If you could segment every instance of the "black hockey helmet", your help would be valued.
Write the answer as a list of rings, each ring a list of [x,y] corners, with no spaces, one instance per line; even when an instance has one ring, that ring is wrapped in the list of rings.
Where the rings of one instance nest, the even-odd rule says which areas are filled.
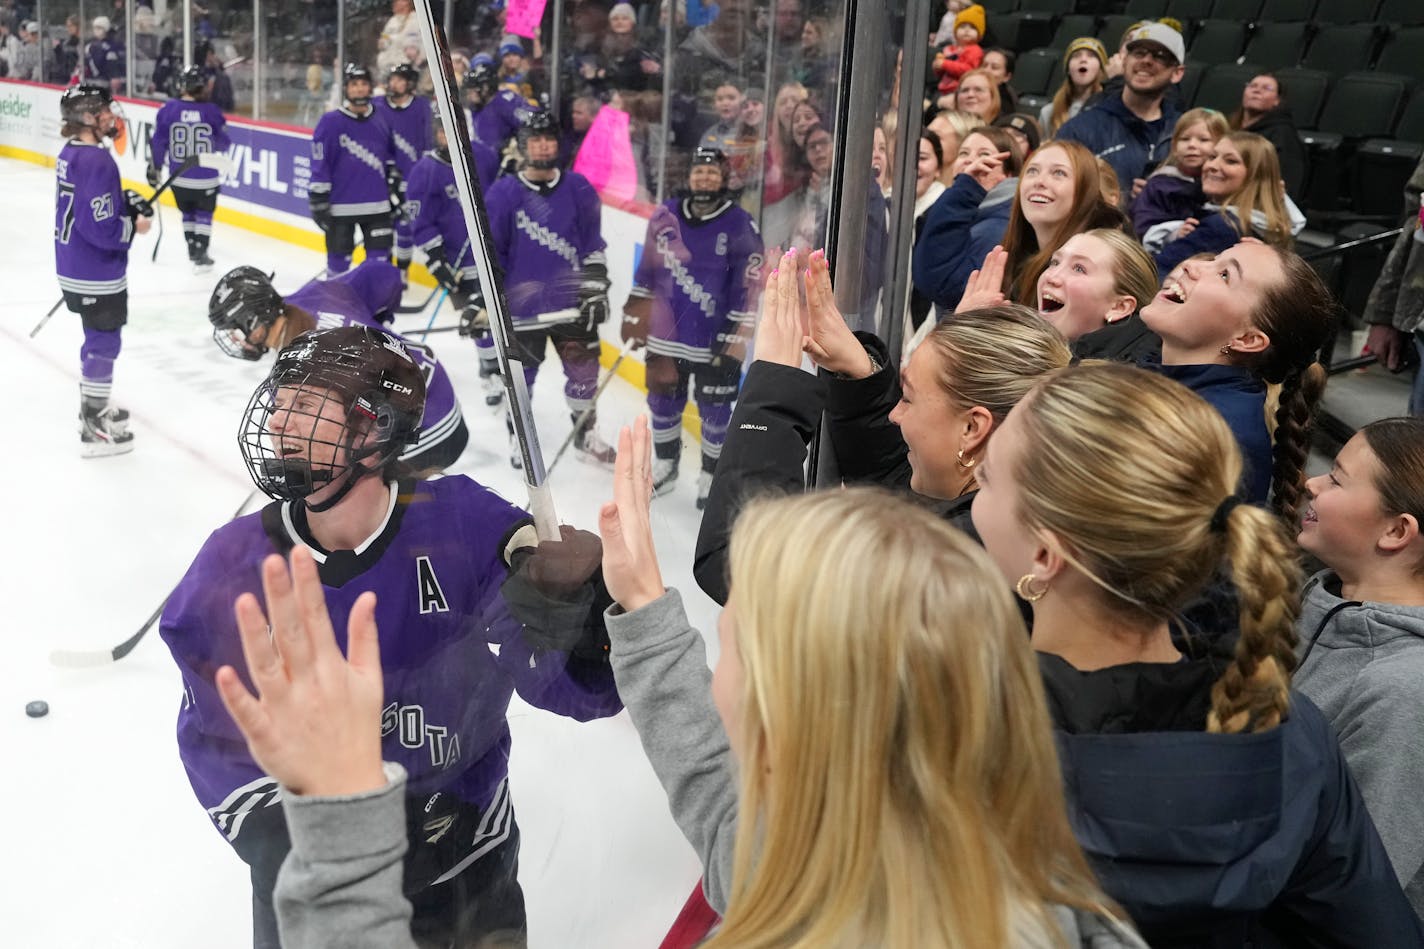
[[[477,57],[463,79],[462,85],[465,92],[478,92],[481,102],[487,101],[498,88],[498,74],[493,62],[486,57]]]
[[[387,83],[390,78],[399,77],[406,81],[408,86],[408,91],[414,91],[420,79],[419,70],[413,65],[407,62],[403,62],[391,67],[387,74]]]
[[[268,377],[257,388],[248,404],[239,433],[239,446],[251,477],[260,490],[277,500],[302,500],[330,484],[345,482],[341,491],[312,510],[326,510],[340,500],[352,484],[368,474],[383,473],[418,436],[426,395],[424,376],[400,338],[368,326],[346,326],[303,334],[280,351]]]
[[[557,142],[560,138],[560,132],[557,120],[549,111],[542,109],[535,109],[523,114],[519,134],[519,148],[527,166],[536,169],[549,169],[557,166],[557,156],[547,160],[535,161],[529,158],[528,143],[535,138],[552,138]]]
[[[267,352],[267,346],[249,341],[257,327],[270,327],[284,311],[284,300],[272,286],[271,276],[252,266],[240,266],[220,278],[210,298],[208,316],[214,328],[214,339],[221,350],[230,356],[255,361]]]
[[[196,96],[207,92],[207,76],[203,68],[197,65],[191,65],[181,71],[178,78],[177,86],[181,93]]]
[[[689,165],[688,197],[692,200],[695,213],[707,213],[714,206],[726,198],[729,178],[729,163],[724,153],[720,149],[709,146],[698,146],[695,150]],[[712,190],[693,189],[691,185],[691,171],[700,166],[716,167],[721,175],[718,187]]]
[[[690,163],[690,167],[696,167],[700,165],[711,165],[717,167],[721,173],[725,182],[728,176],[729,166],[728,160],[723,151],[715,147],[699,145],[695,150]]]
[[[343,98],[350,104],[364,106],[369,104],[370,98],[369,92],[365,97],[353,98],[346,94],[347,88],[352,81],[365,80],[370,87],[374,87],[374,80],[371,70],[359,63],[349,62],[343,67],[342,78],[342,86]]]
[[[115,101],[109,87],[92,84],[80,84],[65,89],[60,98],[61,121],[64,125],[76,127],[94,126],[89,117],[107,108],[112,108]]]

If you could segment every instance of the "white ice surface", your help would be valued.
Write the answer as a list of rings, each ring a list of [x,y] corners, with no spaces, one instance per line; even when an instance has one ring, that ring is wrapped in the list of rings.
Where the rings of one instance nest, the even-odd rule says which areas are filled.
[[[6,212],[0,219],[0,379],[10,408],[0,578],[4,659],[0,664],[0,747],[8,773],[0,786],[0,944],[11,947],[189,949],[237,949],[250,945],[250,890],[244,865],[212,826],[193,796],[177,756],[174,727],[181,694],[178,673],[156,630],[119,663],[85,671],[55,668],[47,658],[53,648],[107,648],[131,636],[176,584],[207,534],[227,520],[252,489],[237,450],[235,432],[246,399],[271,362],[245,363],[223,356],[212,343],[205,309],[214,281],[228,269],[244,263],[275,271],[279,290],[293,290],[323,266],[319,254],[218,223],[213,238],[214,272],[196,277],[189,269],[176,210],[164,208],[166,232],[157,264],[148,261],[156,230],[136,241],[129,264],[129,320],[116,373],[115,400],[131,409],[136,451],[120,457],[82,460],[77,432],[79,319],[62,308],[33,341],[28,332],[60,294],[52,269],[53,172],[0,158],[0,184]],[[510,711],[514,800],[522,832],[521,868],[533,947],[655,947],[700,874],[694,854],[679,834],[626,714],[584,725],[526,706],[516,697]],[[508,465],[502,416],[482,404],[471,344],[450,333],[429,337],[454,379],[471,431],[471,443],[456,469],[523,504],[522,480]],[[711,632],[717,611],[689,576],[699,512],[694,508],[695,448],[685,438],[682,485],[653,507],[665,580],[682,590],[698,628]],[[562,521],[595,530],[597,506],[608,496],[611,475],[582,463],[570,451],[550,479]],[[552,353],[534,393],[537,419],[549,458],[569,429],[560,369]],[[603,395],[600,427],[609,441],[644,405],[641,394],[619,379]],[[23,706],[36,698],[50,703],[47,718],[27,719]],[[397,329],[425,326],[425,317],[405,316]],[[454,322],[447,306],[437,323]]]

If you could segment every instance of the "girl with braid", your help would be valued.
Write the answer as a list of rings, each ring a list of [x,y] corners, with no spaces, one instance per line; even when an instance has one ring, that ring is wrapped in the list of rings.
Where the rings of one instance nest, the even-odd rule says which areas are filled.
[[[1056,731],[1071,824],[1107,894],[1124,907],[1152,946],[1419,946],[1424,932],[1401,890],[1328,722],[1315,706],[1290,690],[1300,578],[1288,539],[1275,515],[1236,498],[1243,462],[1230,429],[1206,401],[1159,375],[1125,365],[1092,362],[1051,373],[1007,415],[979,466],[973,521],[990,556],[1033,610],[1032,638]],[[1172,634],[1174,616],[1224,566],[1239,590],[1240,636],[1232,656],[1219,658]]]
[[[1335,311],[1335,300],[1313,269],[1295,253],[1260,243],[1241,243],[1208,260],[1188,260],[1164,281],[1161,291],[1140,313],[1145,324],[1162,339],[1161,365],[1152,367],[1196,392],[1222,414],[1239,444],[1245,467],[1241,487],[1244,500],[1263,505],[1268,501],[1288,524],[1295,524],[1304,489],[1303,469],[1309,445],[1309,425],[1327,377],[1316,356],[1329,334]],[[1265,410],[1268,384],[1281,385],[1273,447]]]
[[[1298,686],[1330,719],[1405,893],[1417,912],[1424,913],[1424,755],[1418,737],[1424,733],[1424,472],[1424,418],[1389,418],[1367,424],[1344,445],[1329,471],[1306,482],[1311,501],[1301,519],[1298,543],[1327,566],[1306,584],[1297,630],[1301,637]]]

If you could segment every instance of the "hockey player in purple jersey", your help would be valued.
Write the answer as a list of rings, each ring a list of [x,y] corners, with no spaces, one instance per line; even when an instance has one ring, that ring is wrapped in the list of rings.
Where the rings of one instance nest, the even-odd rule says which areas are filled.
[[[189,66],[179,76],[180,98],[168,100],[158,111],[151,140],[147,180],[151,187],[158,188],[161,179],[176,172],[187,159],[194,155],[226,151],[230,143],[225,129],[226,121],[221,110],[207,99],[207,78],[201,66]],[[213,218],[221,183],[217,170],[194,166],[173,179],[172,192],[181,214],[188,255],[195,273],[207,273],[214,264],[208,253]]]
[[[343,631],[354,602],[367,590],[376,593],[385,707],[380,722],[382,756],[408,771],[407,808],[410,849],[404,862],[404,888],[413,905],[412,936],[422,946],[524,945],[525,913],[516,873],[520,838],[507,781],[511,739],[505,715],[514,691],[532,705],[580,720],[610,716],[622,709],[608,662],[601,610],[611,603],[600,577],[601,546],[595,536],[564,527],[562,541],[536,544],[526,514],[464,475],[419,482],[394,476],[397,456],[416,436],[424,398],[423,374],[397,339],[366,326],[304,334],[282,351],[246,409],[238,439],[254,483],[275,500],[262,511],[233,521],[212,533],[166,605],[159,628],[182,674],[184,693],[178,717],[178,749],[195,794],[221,834],[251,868],[255,946],[279,945],[271,898],[277,872],[290,846],[280,801],[283,790],[254,763],[214,684],[216,669],[230,664],[251,687],[232,608],[240,593],[261,593],[261,562],[301,544],[313,552],[332,622]]]
[[[347,64],[342,76],[343,106],[322,116],[312,134],[312,160],[309,198],[313,220],[326,234],[328,274],[341,274],[349,268],[355,245],[355,230],[360,227],[367,257],[389,259],[394,240],[392,194],[400,185],[390,130],[377,114],[370,98],[373,86],[370,70],[355,64]]]
[[[754,319],[752,301],[760,282],[763,245],[753,218],[731,200],[726,189],[728,164],[720,149],[699,147],[692,158],[686,196],[666,202],[651,217],[623,324],[623,339],[647,345],[646,376],[656,458],[653,471],[655,494],[662,495],[676,488],[681,450],[681,420],[690,381],[701,422],[702,462],[698,482],[697,507],[705,506],[713,473],[724,441],[738,387],[745,340],[752,335]]]
[[[395,164],[401,178],[397,195],[403,206],[408,192],[408,181],[412,168],[432,144],[433,115],[430,102],[415,94],[420,72],[410,63],[401,63],[390,70],[386,83],[386,95],[375,100],[377,116],[384,121],[390,131]],[[409,208],[395,217],[395,261],[400,270],[403,283],[408,283],[408,272],[412,257],[412,226]]]
[[[519,133],[526,118],[534,111],[527,100],[507,89],[499,88],[499,74],[494,62],[488,55],[483,54],[475,57],[463,81],[472,122],[472,139],[481,142],[491,148],[503,158],[506,148]]]
[[[549,112],[532,113],[519,134],[524,166],[517,174],[500,178],[485,194],[491,234],[504,274],[504,288],[531,390],[548,342],[552,342],[564,366],[565,397],[576,424],[585,411],[589,413],[575,436],[574,447],[583,459],[611,467],[616,453],[598,434],[593,399],[597,385],[601,345],[597,327],[607,319],[609,286],[601,227],[601,203],[596,192],[584,176],[558,169],[558,126]],[[519,468],[523,460],[509,423],[512,465]]]
[[[81,346],[80,417],[81,454],[87,458],[132,451],[127,411],[111,404],[114,365],[121,348],[121,330],[127,319],[127,259],[133,237],[149,230],[152,211],[137,194],[123,190],[118,167],[103,142],[118,135],[120,121],[113,111],[113,98],[107,86],[81,85],[66,89],[61,96],[61,134],[68,138],[56,161],[57,184],[54,241],[57,275],[67,308],[81,317],[85,337]]]
[[[210,299],[209,318],[214,326],[214,339],[227,355],[255,361],[270,349],[280,350],[303,333],[345,326],[381,327],[382,321],[400,302],[402,287],[397,269],[385,261],[367,260],[349,272],[326,280],[314,280],[283,298],[272,285],[270,276],[251,266],[242,266],[226,274],[217,284]],[[427,395],[418,440],[399,457],[406,469],[426,477],[454,465],[468,443],[468,431],[449,376],[427,346],[396,335],[412,354],[425,379]]]
[[[414,242],[425,252],[427,268],[449,293],[455,306],[464,311],[476,296],[479,285],[473,262],[473,251],[468,236],[443,126],[437,121],[435,129],[436,148],[422,157],[411,170],[408,178],[407,209],[412,219]],[[499,405],[504,393],[489,331],[475,333],[481,379],[487,406]],[[471,141],[471,158],[482,189],[488,189],[498,174],[498,156],[482,143]],[[462,321],[462,327],[469,325],[472,321]]]

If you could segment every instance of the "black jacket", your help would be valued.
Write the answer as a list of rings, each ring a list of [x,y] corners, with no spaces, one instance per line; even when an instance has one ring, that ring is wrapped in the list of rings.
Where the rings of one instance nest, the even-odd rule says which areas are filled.
[[[1098,359],[1138,364],[1146,357],[1160,363],[1161,341],[1145,324],[1138,313],[1134,312],[1128,318],[1085,334],[1070,345],[1075,360]]]
[[[978,541],[969,517],[972,493],[951,501],[934,501],[909,490],[911,471],[903,438],[888,416],[900,398],[899,380],[883,343],[870,333],[855,334],[883,369],[864,380],[840,379],[829,374],[812,375],[801,370],[759,360],[751,364],[741,390],[716,469],[696,543],[693,571],[697,583],[714,601],[725,604],[728,593],[727,550],[734,518],[748,499],[761,495],[798,493],[805,488],[806,451],[822,415],[826,415],[825,435],[834,450],[842,481],[847,484],[875,484],[906,493]]]
[[[1243,130],[1261,135],[1274,145],[1287,191],[1293,200],[1299,202],[1305,181],[1306,167],[1306,152],[1294,122],[1291,110],[1285,105],[1265,113],[1253,124]]]
[[[1279,728],[1248,735],[1207,734],[1204,730],[1210,690],[1219,673],[1219,663],[1208,657],[1171,664],[1136,663],[1083,673],[1056,656],[1039,654],[1040,667],[1054,723],[1072,826],[1106,892],[1123,906],[1153,949],[1177,947],[1418,947],[1424,944],[1424,931],[1405,898],[1327,721],[1309,700],[1293,692],[1290,716]]]

